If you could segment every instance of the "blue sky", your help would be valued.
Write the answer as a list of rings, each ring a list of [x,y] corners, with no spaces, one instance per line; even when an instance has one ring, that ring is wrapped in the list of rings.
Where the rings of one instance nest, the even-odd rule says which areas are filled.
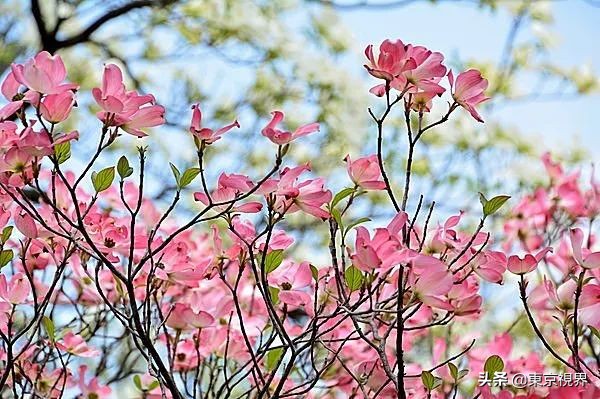
[[[443,2],[433,6],[427,2],[416,2],[408,6],[390,10],[372,9],[358,9],[342,12],[343,21],[353,33],[360,48],[370,43],[377,43],[386,38],[399,38],[406,42],[421,44],[444,53],[451,59],[457,54],[462,59],[488,59],[499,60],[512,18],[506,12],[492,13],[479,9],[470,3],[460,2]],[[600,110],[600,94],[578,99],[537,102],[527,102],[505,106],[494,110],[494,116],[530,135],[546,145],[554,148],[575,141],[588,150],[590,156],[596,161],[600,161],[600,151],[596,150],[600,142],[597,126],[597,115]],[[554,17],[552,31],[556,33],[559,40],[549,54],[551,62],[567,67],[590,63],[596,75],[600,75],[600,8],[580,0],[553,1],[551,6]],[[525,27],[517,38],[525,38],[531,28]]]

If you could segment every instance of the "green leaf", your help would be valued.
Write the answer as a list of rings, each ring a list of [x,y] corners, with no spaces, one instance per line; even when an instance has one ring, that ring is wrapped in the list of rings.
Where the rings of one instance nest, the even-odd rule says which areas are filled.
[[[458,368],[452,363],[448,363],[448,366],[449,372],[453,379],[456,380],[458,379]]]
[[[266,255],[265,262],[265,271],[267,274],[275,270],[280,266],[282,262],[284,257],[283,254],[283,250],[279,249],[281,250],[276,250],[272,251]]]
[[[489,356],[484,365],[484,371],[488,373],[488,377],[493,380],[495,373],[500,372],[504,369],[504,363],[501,357],[497,355],[496,355]]]
[[[268,351],[266,357],[265,365],[268,371],[273,371],[278,364],[283,354],[283,348],[276,348]]]
[[[3,244],[7,242],[10,238],[12,234],[13,230],[13,226],[6,226],[2,231],[1,235],[0,236],[0,240],[2,243]]]
[[[356,190],[353,188],[344,188],[334,196],[333,200],[331,202],[330,208],[332,209],[341,201],[345,198],[351,195]]]
[[[468,369],[462,369],[464,370],[460,370],[458,374],[457,380],[461,380],[463,378],[467,375],[468,375],[469,371]]]
[[[359,269],[354,266],[351,266],[346,269],[344,277],[347,284],[351,292],[355,291],[361,288],[364,280],[363,274]]]
[[[485,196],[480,192],[480,201],[482,204],[484,217],[490,216],[498,211],[511,197],[507,195],[501,195],[494,197],[489,200],[487,200]]]
[[[268,287],[272,303],[276,306],[279,302],[279,296],[280,288],[270,286]]]
[[[115,167],[110,167],[103,169],[99,172],[93,172],[91,176],[92,181],[94,189],[98,193],[104,191],[110,187],[114,179],[115,175]]]
[[[53,344],[55,341],[55,327],[53,321],[48,317],[43,315],[42,322],[45,330],[48,337]]]
[[[147,388],[147,391],[151,391],[158,387],[159,387],[160,384],[158,380],[154,380]]]
[[[317,281],[318,281],[318,276],[319,272],[317,268],[314,265],[310,264],[311,273],[314,280]]]
[[[179,184],[180,188],[183,188],[187,186],[197,177],[200,172],[200,168],[188,168],[183,174],[180,179]]]
[[[179,187],[180,183],[181,174],[177,167],[171,163],[169,163],[171,169],[178,187]]]
[[[424,386],[428,391],[430,391],[434,388],[435,382],[435,378],[431,372],[424,370],[421,374],[421,379]]]
[[[9,249],[5,250],[0,251],[0,268],[5,266],[13,259],[14,253],[13,255],[13,250]]]
[[[128,160],[125,156],[121,156],[117,164],[117,169],[118,173],[121,178],[121,179],[125,179],[133,174],[133,169],[130,165]]]
[[[71,156],[71,145],[69,141],[55,145],[54,150],[56,158],[58,163],[61,164],[68,160]]]
[[[338,225],[339,227],[343,229],[343,224],[341,215],[340,211],[336,208],[331,210],[331,215],[334,219]]]
[[[133,378],[134,385],[135,385],[137,389],[143,392],[144,390],[142,384],[141,378],[140,375],[136,374]]]
[[[594,327],[592,326],[588,326],[592,332],[596,337],[600,339],[600,331]]]

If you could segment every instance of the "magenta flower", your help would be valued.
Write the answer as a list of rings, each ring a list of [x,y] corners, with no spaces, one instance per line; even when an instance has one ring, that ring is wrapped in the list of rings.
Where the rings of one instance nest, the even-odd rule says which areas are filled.
[[[284,120],[284,113],[280,111],[273,111],[271,120],[261,131],[263,135],[268,138],[274,143],[280,145],[286,144],[300,137],[319,131],[319,123],[310,123],[299,127],[293,132],[286,131],[278,129],[277,126]]]
[[[450,85],[453,90],[452,95],[455,101],[464,108],[479,122],[483,122],[483,120],[477,111],[475,107],[479,104],[489,99],[484,93],[488,85],[487,79],[483,78],[480,71],[474,69],[470,69],[459,74],[454,82],[453,72],[451,70],[448,74],[448,78]]]

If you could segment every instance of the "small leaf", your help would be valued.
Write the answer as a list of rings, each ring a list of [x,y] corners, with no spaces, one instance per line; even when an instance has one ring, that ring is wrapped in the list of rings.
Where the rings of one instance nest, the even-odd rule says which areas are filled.
[[[479,192],[479,199],[482,206],[482,207],[486,207],[485,206],[488,201],[487,199],[483,193]]]
[[[594,327],[592,326],[588,326],[592,332],[596,337],[600,339],[600,331]]]
[[[339,227],[342,228],[343,228],[343,224],[341,215],[340,211],[336,208],[331,210],[331,215],[334,219]]]
[[[268,351],[266,358],[265,365],[268,371],[273,371],[278,364],[283,354],[283,348],[276,348]]]
[[[268,287],[272,303],[276,306],[279,302],[279,296],[280,288],[270,286]]]
[[[458,379],[458,368],[452,363],[448,363],[449,372],[453,379],[456,380]]]
[[[350,291],[351,292],[355,291],[361,288],[363,283],[364,278],[362,273],[359,269],[354,266],[351,266],[346,269],[344,277]]]
[[[91,176],[92,181],[94,189],[98,193],[104,191],[110,187],[114,179],[115,175],[115,167],[110,167],[103,169],[99,172],[93,172]]]
[[[141,378],[140,375],[136,374],[133,378],[134,385],[135,385],[137,389],[143,392],[144,390],[142,384]]]
[[[2,231],[1,235],[0,236],[0,240],[2,243],[3,244],[7,242],[10,238],[12,234],[13,230],[13,226],[6,226]]]
[[[188,168],[183,174],[180,179],[179,184],[180,188],[183,188],[190,184],[198,175],[200,173],[200,169],[198,168]]]
[[[430,391],[434,388],[435,382],[435,378],[431,372],[424,370],[421,374],[421,379],[425,388],[429,391]]]
[[[314,280],[317,281],[318,281],[318,276],[319,272],[317,268],[314,265],[310,264],[311,273]]]
[[[151,391],[157,388],[160,384],[158,380],[155,380],[148,386],[147,391]]]
[[[61,164],[68,160],[71,156],[71,145],[69,141],[61,143],[55,145],[54,150],[56,158],[58,163]]]
[[[13,255],[13,250],[9,249],[5,250],[0,251],[0,268],[5,266],[13,259],[14,253]]]
[[[49,317],[45,316],[43,316],[42,321],[44,328],[49,339],[53,344],[55,341],[55,327],[53,322]]]
[[[171,163],[169,163],[171,169],[178,187],[179,187],[180,183],[180,179],[181,175],[180,171],[178,170],[176,166]]]
[[[337,193],[334,197],[332,201],[330,206],[332,210],[340,201],[341,201],[345,198],[351,195],[356,190],[353,188],[344,188],[344,189]]]
[[[117,164],[117,169],[118,173],[122,180],[132,175],[133,171],[133,168],[131,168],[128,160],[125,156],[121,156]]]
[[[511,197],[506,195],[500,195],[484,202],[482,200],[483,207],[483,211],[484,217],[490,216],[498,211]],[[482,194],[479,195],[484,198]]]
[[[265,271],[267,274],[275,270],[280,266],[282,262],[284,257],[283,254],[283,250],[279,249],[281,250],[276,250],[272,251],[266,255],[265,262]]]
[[[458,374],[457,380],[461,380],[463,378],[467,375],[468,375],[469,371],[468,369],[462,369],[464,370],[460,370]]]
[[[484,365],[484,371],[487,372],[490,379],[493,379],[495,373],[500,372],[504,369],[504,363],[501,357],[497,355],[491,355],[493,356],[488,357]]]

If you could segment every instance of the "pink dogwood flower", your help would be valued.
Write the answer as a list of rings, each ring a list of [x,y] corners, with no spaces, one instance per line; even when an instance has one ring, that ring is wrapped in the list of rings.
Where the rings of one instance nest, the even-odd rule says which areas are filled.
[[[164,107],[155,104],[155,98],[151,95],[141,95],[134,91],[126,91],[121,70],[114,64],[105,65],[102,82],[102,87],[92,89],[92,93],[96,102],[104,110],[97,114],[99,119],[109,126],[116,126],[121,128],[128,133],[138,137],[148,136],[142,129],[161,125],[165,123],[164,115],[165,111]]]
[[[570,237],[574,260],[582,267],[588,269],[594,269],[600,267],[600,252],[592,252],[588,249],[583,246],[583,241],[584,235],[582,230],[578,228],[570,229]]]
[[[274,194],[276,199],[274,207],[278,212],[287,213],[293,213],[300,210],[315,217],[325,219],[329,218],[329,213],[321,207],[332,199],[332,192],[324,188],[324,178],[318,178],[299,181],[299,176],[306,171],[310,170],[309,165],[302,165],[292,168],[286,168],[281,171],[279,181],[273,180],[267,182],[264,186],[263,192],[267,190],[266,194]]]
[[[319,131],[319,123],[310,123],[299,127],[293,132],[278,129],[277,126],[284,120],[284,113],[280,111],[273,111],[271,120],[261,131],[263,135],[268,138],[274,143],[280,145],[286,144],[300,137]]]
[[[82,365],[79,367],[79,371],[77,383],[77,387],[79,390],[82,398],[86,398],[105,399],[109,398],[112,392],[112,388],[100,384],[98,377],[92,377],[87,383],[85,380],[85,376],[87,369],[87,365]]]
[[[516,255],[513,255],[508,258],[508,270],[513,273],[519,275],[527,274],[535,269],[540,261],[545,257],[547,253],[553,250],[550,248],[545,248],[537,253],[536,255],[527,254],[522,258]]]
[[[400,251],[401,247],[400,241],[397,237],[408,218],[406,213],[400,211],[392,220],[386,228],[381,228],[375,229],[375,233],[373,237],[370,236],[368,230],[363,226],[356,227],[355,252],[350,256],[354,266],[363,271],[370,272],[376,269],[387,270],[396,265],[403,259],[403,255]]]
[[[99,355],[100,351],[89,347],[84,339],[79,335],[74,334],[72,331],[68,331],[61,340],[57,341],[55,345],[59,349],[80,357],[94,357]]]
[[[385,40],[379,47],[379,53],[377,59],[375,57],[373,51],[373,45],[368,45],[365,50],[365,54],[370,63],[364,65],[368,72],[375,77],[390,82],[403,71],[406,66],[407,61],[406,56],[406,48],[403,42],[400,40],[393,41],[389,40]]]
[[[477,111],[475,107],[490,98],[485,96],[485,91],[488,87],[488,83],[487,79],[483,78],[480,71],[474,69],[470,69],[457,75],[455,82],[452,70],[448,74],[448,78],[450,85],[453,90],[452,95],[455,101],[464,108],[479,122],[483,122],[483,120]]]
[[[386,188],[385,184],[381,179],[381,172],[376,154],[359,158],[353,161],[348,154],[344,159],[346,163],[346,169],[351,180],[355,185],[368,190],[381,190]]]
[[[312,298],[309,289],[312,283],[312,274],[309,262],[303,262],[299,264],[289,262],[281,266],[269,275],[269,282],[273,284],[279,288],[279,301],[293,307],[300,307],[304,308],[308,311],[312,304]]]
[[[31,286],[26,276],[22,273],[16,273],[8,282],[6,275],[0,273],[0,299],[1,299],[13,305],[23,304],[31,292]]]
[[[79,86],[69,83],[63,83],[66,77],[67,72],[63,62],[59,55],[52,55],[46,51],[42,51],[33,58],[26,61],[25,64],[12,64],[11,69],[15,79],[19,83],[36,92],[47,94],[55,94],[70,90],[76,90]]]
[[[239,128],[240,126],[237,120],[236,120],[230,124],[215,130],[203,127],[201,123],[202,121],[202,114],[198,103],[192,106],[192,117],[189,129],[191,133],[201,141],[203,141],[207,144],[211,144],[220,139],[222,135],[230,130],[235,127]]]
[[[215,319],[210,313],[201,310],[197,312],[194,312],[189,305],[181,303],[176,303],[171,310],[167,319],[166,325],[174,329],[179,330],[198,329],[210,326],[214,323]]]
[[[58,123],[67,119],[75,103],[75,97],[73,91],[67,91],[57,94],[50,94],[44,97],[40,104],[40,111],[43,118],[52,123]]]
[[[600,285],[596,284],[586,284],[582,290],[580,301],[579,313],[581,321],[586,324],[594,327],[600,330]]]

